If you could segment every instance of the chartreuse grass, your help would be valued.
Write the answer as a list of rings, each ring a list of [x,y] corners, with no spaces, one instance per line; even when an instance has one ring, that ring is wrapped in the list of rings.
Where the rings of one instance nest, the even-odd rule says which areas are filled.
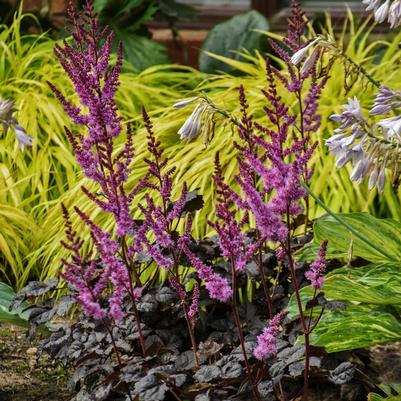
[[[322,95],[320,110],[322,114],[322,127],[315,137],[320,143],[312,161],[315,173],[311,182],[311,189],[332,211],[367,211],[377,216],[387,216],[401,220],[400,191],[395,191],[387,181],[384,194],[379,197],[375,191],[368,191],[367,184],[357,185],[349,180],[351,167],[337,169],[324,144],[324,139],[332,135],[335,128],[329,120],[330,115],[340,111],[347,98],[357,95],[366,110],[372,103],[375,89],[368,81],[345,66],[341,60],[337,60],[332,67],[330,80]],[[204,208],[195,216],[194,233],[198,238],[211,232],[206,222],[213,213],[213,188],[211,179],[214,154],[219,151],[227,180],[233,184],[236,171],[236,151],[232,145],[235,138],[236,127],[224,120],[218,124],[208,147],[203,146],[201,137],[189,142],[180,142],[177,132],[193,109],[193,104],[181,109],[167,108],[153,115],[153,119],[156,135],[163,145],[172,165],[176,166],[177,170],[174,180],[176,194],[180,191],[183,182],[187,182],[190,190],[196,189],[204,196]],[[245,86],[251,113],[261,122],[265,122],[262,109],[266,102],[260,90],[266,86],[265,65],[265,56],[245,54],[246,61],[238,61],[214,55],[241,72],[241,76],[223,75],[208,76],[192,93],[182,93],[182,97],[190,97],[204,92],[219,107],[238,117],[240,113],[238,99],[238,89],[241,83]],[[343,31],[336,39],[339,48],[359,65],[363,65],[369,74],[382,83],[396,88],[401,78],[401,72],[397,66],[397,60],[401,59],[401,51],[398,45],[401,40],[401,33],[388,40],[369,40],[372,24],[367,20],[358,27],[350,13],[345,23]],[[59,240],[63,237],[60,204],[61,200],[69,207],[78,205],[101,225],[109,226],[113,223],[110,217],[100,213],[81,192],[79,186],[88,183],[83,179],[77,186],[65,192],[43,218],[44,225],[39,240],[41,246],[30,257],[30,267],[39,266],[41,278],[54,277],[60,266],[60,260],[66,252],[59,245]],[[133,172],[130,178],[130,185],[134,185],[146,170],[142,159],[147,155],[144,129],[139,129],[134,135],[137,155]],[[312,202],[311,217],[321,215],[324,210]],[[77,217],[73,216],[74,224],[83,234],[87,233]],[[331,20],[327,18],[325,30],[334,36]],[[344,81],[349,88],[344,90]],[[132,212],[138,216],[137,209]],[[285,88],[281,88],[285,97]],[[133,120],[138,115],[132,114]]]
[[[22,19],[27,17],[17,13],[11,26],[0,26],[0,96],[15,100],[17,111],[15,117],[33,139],[33,146],[21,153],[12,131],[0,133],[0,278],[19,288],[30,278],[35,278],[43,272],[48,272],[48,266],[43,264],[41,260],[33,259],[34,252],[42,247],[44,235],[55,227],[58,234],[63,230],[58,214],[60,198],[64,193],[76,193],[81,183],[78,167],[64,133],[64,126],[70,124],[61,106],[48,87],[47,80],[56,84],[69,99],[74,99],[72,87],[60,65],[53,54],[53,49],[56,42],[45,34],[20,36],[20,27]],[[140,110],[141,105],[145,105],[151,110],[167,107],[181,97],[182,92],[196,87],[203,78],[202,74],[190,68],[179,66],[155,66],[138,74],[132,72],[129,65],[124,65],[124,72],[121,76],[122,85],[117,95],[118,102],[125,118],[130,118]],[[51,258],[51,275],[55,274],[58,260]],[[77,204],[81,203],[81,197],[77,195]],[[58,236],[54,242],[58,247]],[[57,219],[51,218],[53,212]]]

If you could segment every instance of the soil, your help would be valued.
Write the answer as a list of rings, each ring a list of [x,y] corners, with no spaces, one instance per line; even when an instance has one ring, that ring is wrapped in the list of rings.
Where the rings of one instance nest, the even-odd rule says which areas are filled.
[[[0,401],[67,401],[71,399],[72,395],[68,390],[66,385],[68,374],[63,368],[54,364],[47,356],[37,357],[37,350],[36,346],[39,339],[28,340],[26,330],[15,326],[10,325],[0,324]]]
[[[36,354],[39,338],[28,340],[26,330],[10,325],[0,324],[0,401],[69,401],[74,396],[68,390],[67,385],[69,373],[59,366],[55,364],[45,355],[38,358]],[[401,383],[401,342],[374,346],[369,349],[371,362],[369,369],[376,378],[378,383]],[[352,393],[358,390],[354,388],[343,388],[340,394],[331,394],[323,389],[317,392],[312,392],[311,397],[314,401],[332,401],[358,399],[358,395],[353,398]]]

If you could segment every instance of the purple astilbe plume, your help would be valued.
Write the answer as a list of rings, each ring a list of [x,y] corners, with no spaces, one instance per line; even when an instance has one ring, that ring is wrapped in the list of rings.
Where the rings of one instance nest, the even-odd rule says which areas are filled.
[[[258,344],[254,351],[254,355],[257,359],[262,361],[269,357],[277,353],[276,341],[278,336],[280,332],[280,326],[282,322],[288,313],[289,312],[280,312],[271,319],[270,318],[268,326],[264,329],[262,334],[257,337],[257,342]]]
[[[65,221],[65,230],[67,241],[62,241],[62,245],[71,252],[71,261],[62,258],[62,262],[65,267],[65,271],[61,275],[69,284],[73,289],[75,293],[73,297],[87,315],[97,319],[104,319],[107,315],[107,311],[101,307],[98,297],[99,293],[94,290],[93,286],[93,282],[97,277],[97,261],[92,259],[90,253],[84,256],[81,255],[83,241],[72,227],[68,212],[64,205],[62,205],[64,219]],[[97,289],[100,288],[98,284]]]
[[[311,283],[312,288],[317,289],[322,288],[324,281],[324,275],[326,267],[326,257],[325,259],[326,254],[328,241],[326,240],[321,243],[317,259],[310,265],[310,269],[305,274],[305,276]]]
[[[148,115],[143,108],[142,113],[147,133],[148,149],[150,157],[144,159],[148,166],[148,173],[142,185],[152,190],[161,200],[161,204],[158,204],[156,199],[150,194],[145,195],[145,204],[138,205],[145,218],[140,229],[136,233],[136,238],[134,242],[135,251],[139,253],[144,249],[154,260],[157,264],[166,270],[168,270],[174,266],[178,268],[177,238],[173,238],[174,227],[173,222],[183,217],[186,200],[188,192],[186,184],[184,183],[179,199],[174,202],[172,198],[172,177],[175,171],[174,167],[165,170],[169,158],[163,156],[163,150],[160,145],[160,141],[156,140],[151,122]],[[149,234],[153,235],[154,241],[149,240]]]
[[[122,237],[135,227],[129,212],[129,200],[124,187],[130,172],[130,165],[134,153],[131,130],[128,126],[126,143],[122,151],[114,157],[114,139],[122,133],[121,117],[117,113],[117,108],[114,97],[119,85],[119,75],[122,63],[122,49],[120,45],[115,66],[110,66],[111,46],[113,39],[113,35],[108,28],[101,29],[95,17],[92,4],[88,1],[84,7],[84,13],[79,17],[71,4],[68,10],[73,27],[70,31],[72,38],[71,43],[64,40],[63,46],[55,45],[55,54],[72,82],[80,100],[81,107],[72,105],[54,85],[49,83],[50,87],[63,105],[66,112],[74,123],[87,129],[87,135],[75,134],[66,128],[66,133],[78,161],[86,176],[96,182],[101,187],[101,194],[91,193],[88,189],[83,188],[84,193],[93,201],[106,212],[113,213],[116,223],[116,234]]]
[[[212,267],[208,266],[193,253],[190,249],[190,233],[192,225],[192,220],[189,214],[187,221],[185,232],[179,240],[178,245],[181,250],[188,258],[192,265],[195,269],[200,280],[204,281],[210,297],[212,299],[216,299],[222,302],[227,302],[232,296],[232,290],[226,278],[221,277],[221,276],[213,271]]]
[[[213,178],[216,188],[216,194],[215,211],[216,221],[209,221],[209,225],[216,230],[217,235],[222,256],[234,262],[235,269],[239,271],[243,270],[248,262],[253,256],[256,250],[264,239],[260,239],[257,243],[251,244],[247,243],[246,237],[242,231],[243,227],[249,222],[247,211],[241,220],[236,219],[236,205],[235,201],[238,197],[224,181],[218,153],[215,155],[215,171]]]
[[[109,232],[105,232],[91,221],[89,217],[84,214],[79,208],[75,207],[75,211],[90,228],[91,236],[93,243],[100,258],[100,261],[103,268],[102,276],[93,288],[94,295],[100,294],[106,287],[108,280],[113,286],[113,291],[108,300],[109,304],[109,317],[115,320],[119,320],[123,318],[122,307],[123,301],[127,293],[127,286],[130,280],[126,267],[122,260],[116,256],[119,250],[119,246],[118,241],[111,239]]]
[[[179,296],[181,300],[181,301],[185,301],[188,297],[188,296],[183,287],[177,280],[174,276],[169,276],[168,281],[171,287],[172,288],[176,291]]]
[[[255,122],[255,126],[261,135],[254,135],[254,141],[258,148],[258,154],[252,153],[243,147],[239,147],[244,158],[239,160],[240,173],[236,178],[242,190],[248,210],[254,215],[257,228],[267,240],[277,242],[284,242],[288,234],[288,229],[281,216],[297,216],[302,212],[303,208],[300,202],[307,194],[302,186],[305,176],[309,176],[307,164],[315,146],[311,144],[305,151],[305,146],[308,142],[308,138],[297,137],[294,132],[295,116],[291,115],[288,108],[278,94],[272,70],[268,62],[267,66],[268,88],[264,93],[271,106],[265,108],[266,115],[275,129],[264,127]],[[255,186],[255,176],[260,178],[263,185],[262,191]],[[265,194],[271,194],[269,203],[265,201]],[[292,138],[292,143],[288,144],[288,138]]]

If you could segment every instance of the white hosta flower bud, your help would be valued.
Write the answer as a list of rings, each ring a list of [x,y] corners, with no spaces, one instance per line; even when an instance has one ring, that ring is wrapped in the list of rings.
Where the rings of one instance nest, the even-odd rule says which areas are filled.
[[[390,0],[387,0],[375,11],[374,16],[375,20],[379,23],[380,23],[384,22],[388,15],[389,10],[390,6]]]
[[[295,52],[291,58],[291,61],[293,65],[297,65],[301,62],[308,52],[310,48],[316,44],[320,39],[321,38],[317,38],[315,39],[307,45]]]
[[[315,48],[311,54],[312,55],[309,55],[303,64],[301,69],[299,73],[303,74],[309,71],[313,66],[319,54],[319,49],[317,48]]]
[[[189,117],[185,122],[178,132],[180,139],[192,139],[197,136],[200,132],[202,121],[203,116],[208,107],[208,104],[198,104]]]
[[[193,102],[198,99],[198,97],[194,97],[192,98],[178,102],[173,105],[174,108],[182,108]]]

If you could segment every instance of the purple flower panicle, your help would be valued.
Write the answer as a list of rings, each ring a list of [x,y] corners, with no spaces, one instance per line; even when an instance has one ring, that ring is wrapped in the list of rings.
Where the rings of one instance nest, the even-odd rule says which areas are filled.
[[[326,254],[328,241],[326,240],[321,243],[317,259],[310,265],[310,269],[305,274],[305,276],[311,283],[312,288],[317,289],[322,288],[324,281],[324,275],[326,267],[326,257],[325,259]]]
[[[254,351],[254,355],[257,359],[262,361],[269,357],[273,355],[277,352],[276,341],[278,335],[280,331],[280,326],[282,322],[288,313],[289,312],[280,312],[271,319],[270,318],[268,326],[263,330],[262,334],[257,337],[257,342],[258,344]]]

